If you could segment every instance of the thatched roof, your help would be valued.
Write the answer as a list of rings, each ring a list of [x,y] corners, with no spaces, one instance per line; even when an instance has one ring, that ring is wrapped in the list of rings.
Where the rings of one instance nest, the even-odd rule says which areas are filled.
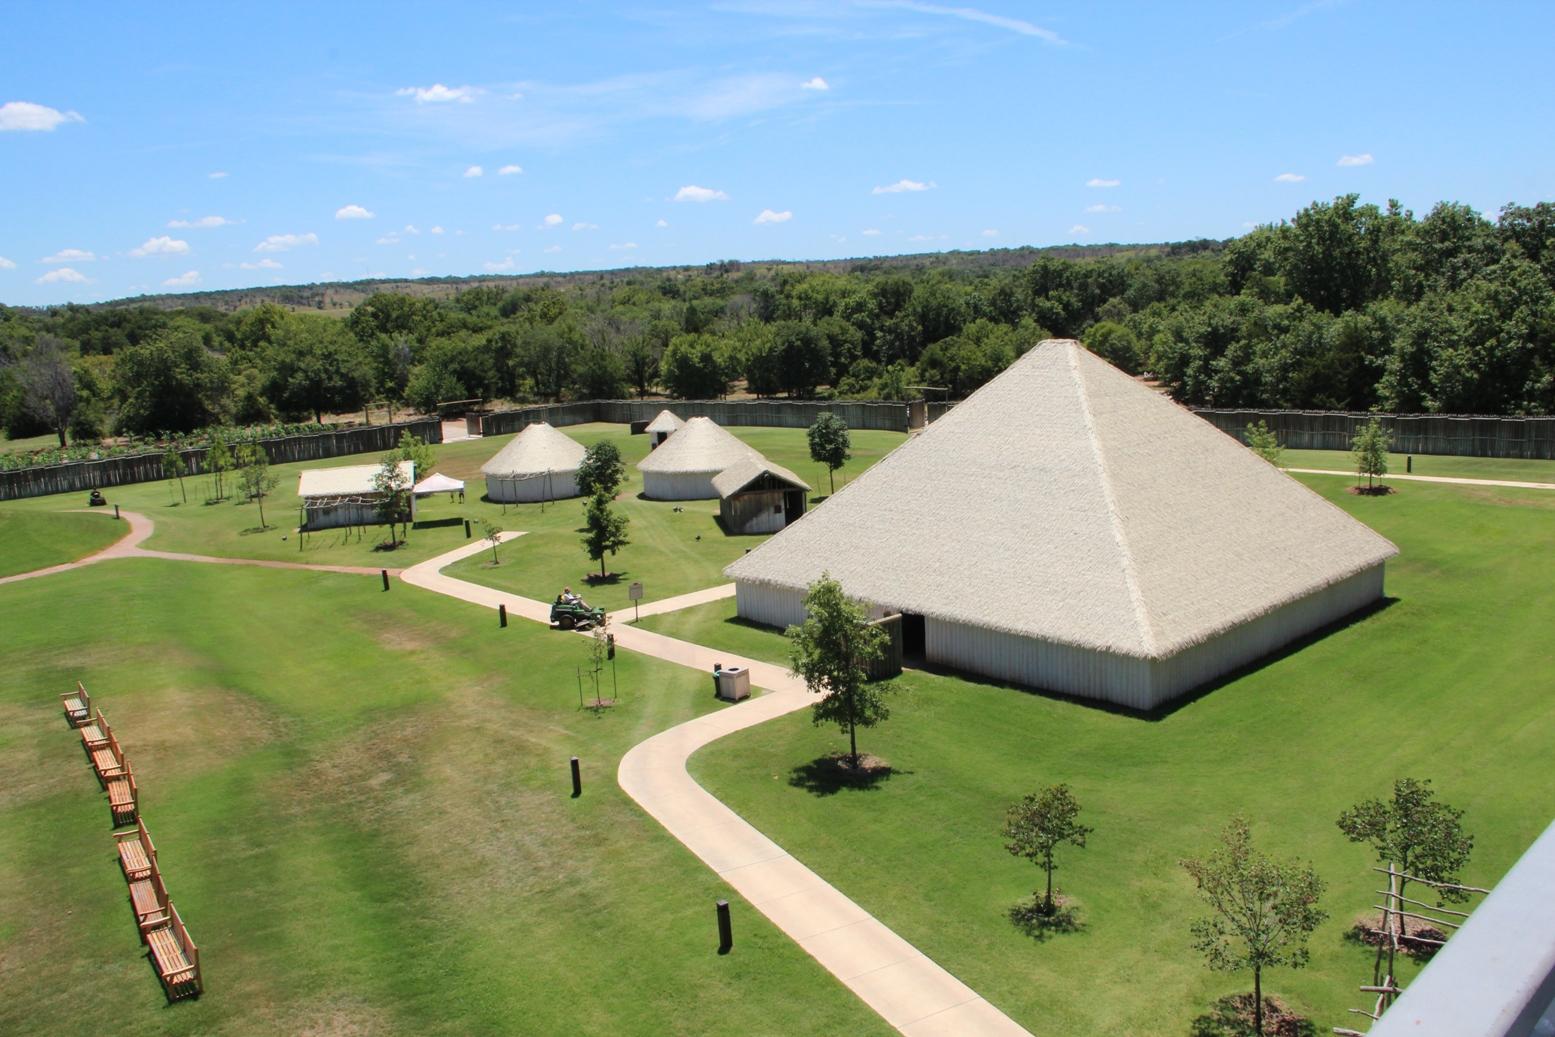
[[[651,433],[655,432],[672,433],[680,429],[685,425],[684,421],[668,409],[660,411],[650,423],[645,427],[644,431]]]
[[[801,589],[828,570],[852,596],[896,609],[1086,648],[1145,658],[1164,658],[1395,556],[1394,545],[1196,416],[1068,340],[1048,340],[796,523],[724,570],[737,581]]]
[[[713,479],[712,484],[720,498],[727,498],[739,492],[764,475],[770,475],[796,489],[809,491],[811,487],[793,472],[756,454],[736,462]]]
[[[643,472],[674,473],[705,473],[710,477],[740,460],[759,454],[707,417],[693,417],[636,466]]]
[[[552,472],[571,472],[577,469],[587,451],[583,446],[545,422],[537,422],[527,426],[482,466],[481,472],[487,476],[508,477],[523,477]]]
[[[377,492],[373,482],[381,469],[380,463],[305,470],[300,473],[297,495],[302,498],[349,497],[373,494]],[[414,461],[402,460],[397,465],[405,488],[409,489],[414,482]]]

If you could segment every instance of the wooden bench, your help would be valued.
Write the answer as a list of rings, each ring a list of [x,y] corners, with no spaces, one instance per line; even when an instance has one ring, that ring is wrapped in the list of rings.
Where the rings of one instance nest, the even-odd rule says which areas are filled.
[[[113,823],[117,827],[127,826],[138,821],[138,790],[131,766],[126,760],[123,764],[123,773],[108,780],[106,786]]]
[[[105,716],[99,708],[96,712],[96,718],[78,727],[83,746],[89,757],[92,752],[107,745],[112,732],[111,727],[106,720]]]
[[[169,925],[171,904],[161,873],[153,866],[146,877],[129,882],[129,895],[142,943],[147,943],[151,931]]]
[[[148,877],[157,867],[156,850],[142,819],[137,818],[135,830],[113,833],[119,860],[127,882],[134,882]]]
[[[78,680],[76,692],[61,694],[62,706],[68,722],[73,727],[80,727],[89,720],[91,712],[91,699],[83,684]]]
[[[105,742],[99,746],[88,750],[89,756],[99,781],[105,788],[112,779],[122,777],[125,772],[127,765],[123,752],[114,733],[109,729]]]
[[[168,903],[167,908],[170,919],[166,925],[149,930],[145,935],[150,948],[150,954],[169,1001],[199,996],[203,990],[198,951],[175,907]]]

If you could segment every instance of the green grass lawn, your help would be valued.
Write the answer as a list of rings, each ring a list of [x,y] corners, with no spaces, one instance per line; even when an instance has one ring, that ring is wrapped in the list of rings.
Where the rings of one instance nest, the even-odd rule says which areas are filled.
[[[41,435],[16,439],[0,434],[0,453],[25,453],[43,449],[52,449],[58,447],[58,436],[53,433],[46,433]]]
[[[1555,460],[1532,460],[1415,454],[1411,474],[1416,475],[1555,483]],[[1314,468],[1351,472],[1356,468],[1352,455],[1346,451],[1284,449],[1279,463],[1285,467]],[[1389,453],[1388,464],[1390,474],[1406,474],[1406,455]]]
[[[1347,1023],[1346,1008],[1370,1001],[1355,988],[1370,979],[1371,952],[1346,941],[1343,933],[1376,899],[1369,851],[1347,842],[1333,823],[1340,811],[1363,798],[1385,795],[1396,776],[1430,777],[1444,800],[1463,808],[1476,845],[1466,876],[1473,884],[1493,884],[1555,815],[1548,754],[1555,741],[1555,493],[1405,484],[1390,498],[1357,498],[1338,480],[1307,476],[1303,481],[1397,542],[1403,553],[1388,568],[1389,606],[1152,720],[952,676],[911,670],[894,682],[893,719],[860,737],[861,748],[884,757],[897,772],[869,789],[816,789],[803,767],[846,741],[802,712],[724,739],[692,758],[692,773],[712,792],[942,965],[1036,1033],[1181,1035],[1216,996],[1250,987],[1250,977],[1209,973],[1192,950],[1186,925],[1201,911],[1179,859],[1208,851],[1229,815],[1246,812],[1264,849],[1311,859],[1330,886],[1309,969],[1270,972],[1264,986],[1314,1016],[1319,1032]],[[998,833],[1005,807],[1030,790],[1062,780],[1072,786],[1094,831],[1087,848],[1062,850],[1058,882],[1080,903],[1085,929],[1039,942],[1015,930],[1006,912],[1041,884],[1039,870],[1006,854]],[[645,626],[760,658],[783,661],[782,635],[734,623],[728,602],[643,621]]]
[[[574,666],[586,663],[586,641],[521,622],[500,631],[487,611],[398,585],[388,594],[371,578],[126,559],[0,588],[8,664],[0,689],[0,983],[0,1034],[73,1034],[110,1026],[121,1034],[888,1033],[875,1015],[755,912],[735,899],[736,951],[717,956],[713,903],[731,891],[620,792],[613,778],[621,752],[647,735],[714,707],[703,675],[622,652],[617,661],[622,704],[601,716],[579,710]],[[57,700],[79,677],[111,719],[140,780],[143,807],[174,900],[200,946],[207,992],[199,1001],[168,1008],[138,942],[110,838],[106,804]],[[566,760],[582,757],[586,793],[571,800]]]
[[[0,505],[0,577],[70,562],[91,554],[113,543],[127,532],[126,524],[113,521],[111,512],[104,509],[96,513],[48,513]]]

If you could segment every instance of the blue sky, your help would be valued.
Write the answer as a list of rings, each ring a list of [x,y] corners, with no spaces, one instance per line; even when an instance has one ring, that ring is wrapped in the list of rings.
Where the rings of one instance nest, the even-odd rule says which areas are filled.
[[[1555,5],[1328,2],[1037,5],[1007,2],[717,0],[699,4],[14,4],[7,9],[0,61],[0,303],[91,301],[154,292],[345,279],[700,263],[725,258],[824,258],[1018,245],[1227,237],[1346,191],[1423,210],[1445,198],[1494,214],[1503,203],[1555,199],[1555,139],[1551,133]]]

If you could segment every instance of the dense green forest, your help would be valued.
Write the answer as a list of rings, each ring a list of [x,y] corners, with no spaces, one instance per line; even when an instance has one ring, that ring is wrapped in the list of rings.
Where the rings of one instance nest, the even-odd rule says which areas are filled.
[[[441,400],[606,398],[662,392],[681,397],[720,396],[741,382],[753,394],[905,399],[922,383],[968,394],[1045,336],[1073,337],[1130,372],[1151,374],[1182,402],[1227,406],[1500,414],[1555,414],[1555,204],[1507,205],[1493,222],[1463,205],[1442,202],[1421,218],[1393,203],[1382,209],[1349,194],[1229,241],[1114,248],[1087,255],[964,253],[915,265],[874,259],[830,264],[715,264],[702,268],[488,282],[442,292],[380,291],[366,296],[345,315],[327,315],[265,302],[230,313],[206,304],[175,309],[141,303],[0,310],[0,421],[11,436],[181,432],[213,424],[304,420],[359,410],[369,400],[424,412]]]

